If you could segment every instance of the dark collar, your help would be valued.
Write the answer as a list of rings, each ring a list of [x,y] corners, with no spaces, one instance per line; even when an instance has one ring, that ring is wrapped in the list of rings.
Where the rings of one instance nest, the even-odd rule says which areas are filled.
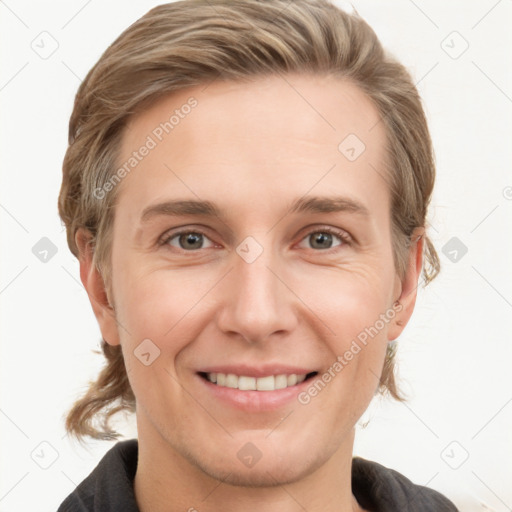
[[[119,442],[110,449],[91,473],[66,499],[57,512],[116,512],[120,510],[124,512],[140,512],[136,503],[133,487],[138,457],[138,443],[137,438]],[[444,512],[457,512],[456,507],[446,498],[436,491],[413,483],[403,475],[378,463],[355,456],[352,460],[352,491],[361,506],[368,511],[391,512],[425,512],[429,511]]]

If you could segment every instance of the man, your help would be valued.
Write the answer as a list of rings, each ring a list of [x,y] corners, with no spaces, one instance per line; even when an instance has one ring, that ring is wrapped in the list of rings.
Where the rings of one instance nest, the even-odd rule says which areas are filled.
[[[191,1],[158,6],[126,30],[106,51],[79,88],[72,117],[59,208],[68,230],[69,247],[80,260],[81,277],[101,330],[108,365],[68,415],[67,429],[78,437],[115,438],[107,423],[115,405],[136,412],[138,440],[121,442],[111,449],[93,472],[62,505],[59,511],[114,510],[167,511],[265,510],[269,511],[456,510],[448,499],[376,463],[352,457],[355,425],[377,391],[386,391],[400,400],[393,377],[393,345],[412,315],[420,273],[427,282],[438,273],[438,259],[424,226],[435,175],[428,129],[417,93],[405,68],[384,54],[372,30],[357,15],[348,15],[326,1]],[[103,417],[102,429],[92,426],[94,417]]]

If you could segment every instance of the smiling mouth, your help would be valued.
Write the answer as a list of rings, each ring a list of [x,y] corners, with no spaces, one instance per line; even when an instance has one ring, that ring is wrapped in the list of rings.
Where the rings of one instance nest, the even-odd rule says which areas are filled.
[[[255,377],[240,375],[220,373],[213,373],[199,372],[200,376],[211,383],[220,387],[226,387],[246,391],[273,391],[295,386],[315,376],[319,373],[315,371],[307,374],[288,374],[272,375],[261,377]]]

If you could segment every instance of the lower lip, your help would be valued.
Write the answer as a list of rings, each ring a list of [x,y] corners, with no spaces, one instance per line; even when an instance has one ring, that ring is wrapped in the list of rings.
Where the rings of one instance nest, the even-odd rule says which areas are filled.
[[[309,387],[315,377],[310,378],[299,384],[289,387],[272,391],[259,391],[253,390],[245,391],[234,388],[216,385],[205,379],[199,375],[197,377],[212,396],[233,407],[250,412],[260,412],[276,410],[297,399],[297,395],[302,391]]]

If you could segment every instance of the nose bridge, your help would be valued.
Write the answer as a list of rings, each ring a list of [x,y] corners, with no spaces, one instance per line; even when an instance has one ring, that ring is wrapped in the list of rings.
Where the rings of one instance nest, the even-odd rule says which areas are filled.
[[[278,277],[280,267],[279,257],[270,244],[271,236],[265,238],[265,244],[261,243],[252,237],[247,237],[236,249],[236,254],[233,254],[233,270],[230,274],[229,288],[221,317],[220,327],[226,332],[231,331],[239,333],[248,341],[255,342],[262,341],[275,332],[291,330],[295,321],[295,316],[293,311],[292,294]]]

